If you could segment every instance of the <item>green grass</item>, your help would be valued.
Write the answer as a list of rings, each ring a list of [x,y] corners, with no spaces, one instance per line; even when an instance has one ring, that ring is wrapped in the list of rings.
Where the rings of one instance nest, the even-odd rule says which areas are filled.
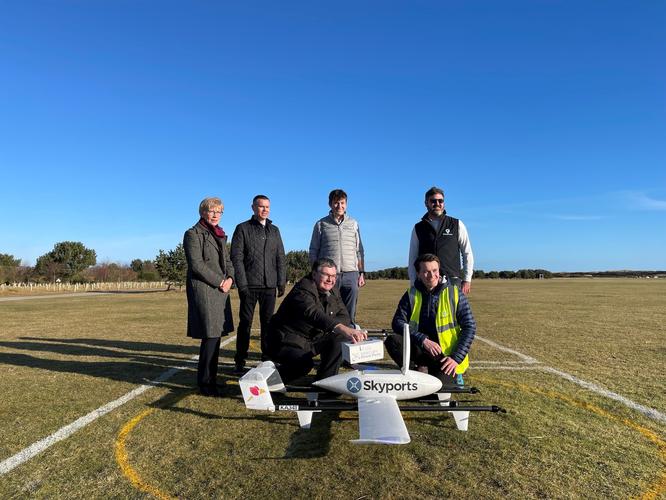
[[[137,473],[144,487],[179,498],[425,498],[444,497],[615,498],[666,495],[666,427],[618,403],[581,388],[554,375],[538,371],[474,370],[475,361],[519,361],[478,341],[473,346],[468,382],[480,388],[484,402],[500,404],[510,410],[507,415],[474,414],[467,433],[456,431],[452,418],[444,414],[404,413],[413,442],[404,446],[354,446],[348,441],[358,436],[356,413],[315,414],[311,431],[300,430],[294,414],[245,411],[235,378],[223,369],[226,399],[208,399],[193,393],[194,366],[101,418],[0,478],[0,498],[143,498],[151,496],[132,483],[115,458],[115,447],[122,429],[146,409],[153,409],[126,435],[127,466]],[[184,337],[186,306],[182,292],[0,302],[0,362],[2,366],[2,399],[0,403],[0,461],[173,366],[182,364],[197,352],[197,343]],[[476,281],[470,299],[482,336],[528,355],[548,365],[617,392],[641,404],[665,411],[664,377],[666,281],[606,280]],[[389,327],[394,308],[407,282],[373,281],[361,292],[358,320],[365,327]],[[224,361],[230,364],[234,343],[223,349]]]

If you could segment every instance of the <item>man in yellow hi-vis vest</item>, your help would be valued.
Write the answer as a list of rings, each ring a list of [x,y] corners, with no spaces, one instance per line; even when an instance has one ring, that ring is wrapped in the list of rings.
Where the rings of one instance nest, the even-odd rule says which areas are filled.
[[[410,327],[411,343],[411,358],[417,370],[427,372],[441,379],[445,385],[453,383],[462,384],[462,376],[469,364],[468,353],[476,332],[476,324],[467,298],[456,286],[447,282],[446,277],[440,277],[440,260],[435,254],[422,254],[414,263],[417,273],[417,278],[414,284],[401,298],[392,322],[393,334],[388,337],[385,343],[388,353],[399,366],[402,361],[402,335],[404,323],[408,323]]]

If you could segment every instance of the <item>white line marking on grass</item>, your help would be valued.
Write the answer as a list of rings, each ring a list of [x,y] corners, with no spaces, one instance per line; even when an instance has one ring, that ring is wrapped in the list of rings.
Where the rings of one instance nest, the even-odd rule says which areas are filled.
[[[536,361],[504,361],[474,360],[474,367],[480,364],[487,365],[499,365],[503,366],[522,365],[529,365],[540,364]]]
[[[666,415],[657,410],[634,402],[625,397],[604,388],[596,384],[583,380],[565,372],[546,366],[542,366],[540,370],[557,375],[582,387],[619,402],[637,411],[654,420],[666,423]]]
[[[521,370],[525,371],[529,370],[533,370],[537,371],[543,368],[539,366],[500,366],[496,365],[490,366],[477,366],[475,363],[472,369],[477,370],[517,370],[515,371]]]
[[[512,354],[520,358],[524,361],[530,363],[538,363],[538,361],[531,357],[514,350],[501,345],[495,342],[476,335],[475,339],[479,340],[501,351],[507,352]]]
[[[67,438],[82,428],[104,415],[135,398],[150,389],[169,379],[179,371],[187,368],[187,366],[178,366],[167,370],[155,379],[145,384],[141,385],[117,399],[95,410],[65,426],[49,436],[31,445],[0,463],[0,476],[5,474],[27,461],[56,443]],[[236,335],[224,340],[220,345],[221,348],[236,339]],[[187,360],[190,362],[198,357],[198,355]]]
[[[666,423],[666,414],[662,413],[655,409],[637,403],[627,398],[593,383],[584,380],[567,373],[548,366],[542,365],[533,367],[505,366],[482,366],[478,367],[474,364],[473,368],[481,369],[510,370],[523,370],[536,369],[559,376],[584,388],[603,396],[621,403],[628,407],[637,411],[650,418],[659,422]],[[536,359],[506,347],[477,335],[475,338],[501,351],[508,352],[520,358],[530,364],[539,364],[540,362]]]

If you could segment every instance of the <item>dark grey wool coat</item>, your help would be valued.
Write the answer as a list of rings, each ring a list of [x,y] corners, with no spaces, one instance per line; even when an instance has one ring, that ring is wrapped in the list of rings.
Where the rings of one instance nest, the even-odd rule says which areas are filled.
[[[223,336],[234,330],[229,297],[229,293],[224,293],[217,287],[228,277],[234,278],[234,269],[226,248],[226,237],[220,246],[216,237],[198,223],[185,232],[183,244],[188,266],[186,286],[188,310],[187,336],[195,338],[213,338]]]

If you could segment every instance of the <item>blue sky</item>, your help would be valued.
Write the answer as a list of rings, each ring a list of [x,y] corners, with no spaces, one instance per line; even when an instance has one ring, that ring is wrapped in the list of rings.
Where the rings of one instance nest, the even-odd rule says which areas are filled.
[[[314,222],[327,213],[327,193],[341,187],[349,193],[349,213],[360,222],[368,270],[406,264],[410,228],[424,214],[423,194],[432,184],[445,188],[448,214],[461,218],[468,227],[478,269],[495,270],[539,267],[553,270],[666,269],[666,3],[655,1],[343,1],[329,2],[123,1],[29,1],[0,3],[0,253],[10,253],[30,264],[60,241],[80,241],[97,252],[99,262],[154,258],[159,249],[174,248],[197,218],[197,205],[204,196],[219,195],[226,202],[222,225],[228,233],[249,215],[252,196],[265,192],[272,200],[272,219],[280,227],[287,250],[307,249]]]

